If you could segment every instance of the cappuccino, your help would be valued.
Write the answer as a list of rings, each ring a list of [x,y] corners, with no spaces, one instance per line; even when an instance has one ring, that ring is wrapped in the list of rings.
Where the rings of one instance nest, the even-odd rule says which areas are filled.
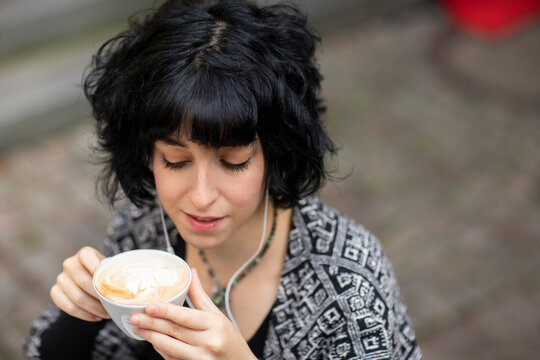
[[[95,289],[104,297],[113,302],[128,305],[143,305],[153,302],[167,301],[182,291],[189,283],[189,270],[181,259],[173,255],[157,250],[136,250],[116,255],[102,265],[94,280]]]

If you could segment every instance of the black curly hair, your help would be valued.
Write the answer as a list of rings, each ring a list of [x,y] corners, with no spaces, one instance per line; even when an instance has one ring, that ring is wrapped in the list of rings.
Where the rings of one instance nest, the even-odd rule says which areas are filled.
[[[260,7],[248,1],[232,0],[188,1],[168,1],[151,14],[139,19],[131,18],[129,29],[106,42],[95,54],[84,82],[84,91],[92,106],[99,143],[98,147],[105,155],[103,172],[99,182],[103,193],[112,205],[123,195],[139,206],[154,200],[155,186],[150,163],[156,140],[163,140],[180,131],[195,143],[213,148],[251,144],[258,137],[264,153],[270,192],[276,206],[287,208],[295,205],[300,198],[317,192],[329,174],[325,167],[326,155],[337,151],[322,124],[321,117],[325,110],[319,96],[321,77],[315,63],[315,46],[319,39],[307,26],[306,17],[292,4],[282,4]]]

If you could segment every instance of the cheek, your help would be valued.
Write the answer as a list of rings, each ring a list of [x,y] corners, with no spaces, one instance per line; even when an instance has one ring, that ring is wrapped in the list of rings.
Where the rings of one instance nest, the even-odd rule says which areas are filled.
[[[159,160],[154,160],[153,165],[153,171],[156,188],[159,197],[166,207],[167,199],[173,199],[181,189],[178,185],[179,183],[170,173],[166,168],[165,170]]]
[[[228,197],[230,202],[238,206],[248,206],[252,208],[257,207],[263,196],[264,195],[265,185],[264,166],[260,166],[248,175],[232,181],[228,185],[228,190],[225,191],[230,195]],[[252,206],[248,205],[252,203]]]

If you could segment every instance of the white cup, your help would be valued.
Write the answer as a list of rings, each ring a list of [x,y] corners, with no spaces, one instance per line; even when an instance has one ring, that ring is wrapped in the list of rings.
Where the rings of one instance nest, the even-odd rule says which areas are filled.
[[[132,315],[136,313],[144,313],[147,303],[141,304],[127,304],[107,298],[101,293],[96,285],[96,282],[103,270],[121,261],[143,257],[162,258],[169,263],[172,259],[176,263],[184,267],[187,278],[185,285],[178,289],[177,293],[171,297],[166,299],[161,299],[158,301],[175,304],[181,306],[185,301],[192,277],[190,268],[184,260],[173,254],[164,251],[151,249],[143,249],[139,250],[133,250],[124,252],[103,260],[93,276],[93,282],[94,288],[100,300],[108,314],[117,326],[128,336],[137,340],[145,340],[134,334],[129,320]]]

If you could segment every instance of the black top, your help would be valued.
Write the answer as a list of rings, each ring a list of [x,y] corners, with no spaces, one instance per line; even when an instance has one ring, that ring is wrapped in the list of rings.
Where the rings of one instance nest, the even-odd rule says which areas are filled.
[[[248,342],[250,348],[253,353],[258,359],[262,359],[263,355],[265,341],[267,336],[270,319],[271,317],[269,312],[260,326],[256,332],[253,336]]]

